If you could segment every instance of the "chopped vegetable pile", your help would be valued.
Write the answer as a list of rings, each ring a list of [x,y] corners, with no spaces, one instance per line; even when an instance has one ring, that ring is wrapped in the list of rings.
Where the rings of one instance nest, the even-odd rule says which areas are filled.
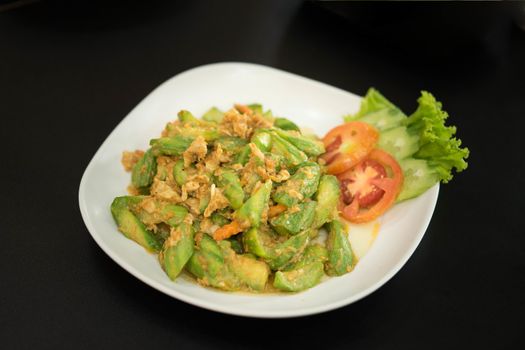
[[[301,291],[317,285],[325,275],[338,276],[348,273],[355,267],[356,259],[347,236],[347,228],[338,215],[353,223],[369,222],[377,218],[396,202],[418,196],[439,181],[447,182],[452,178],[451,169],[465,170],[468,150],[460,148],[460,141],[453,138],[455,128],[443,125],[447,115],[429,93],[423,92],[418,109],[408,117],[375,90],[370,89],[358,113],[345,117],[345,123],[333,129],[321,140],[314,136],[301,133],[300,128],[288,119],[275,117],[258,104],[238,105],[224,113],[213,107],[200,120],[184,109],[178,115],[178,120],[168,123],[159,138],[150,141],[150,148],[145,151],[124,152],[122,160],[125,169],[131,173],[130,195],[115,198],[111,206],[111,212],[121,232],[151,252],[158,253],[159,262],[170,279],[174,280],[185,270],[201,284],[229,291],[241,290],[259,292],[278,289],[287,292]],[[316,238],[323,227],[328,231],[327,238],[322,245]]]
[[[199,120],[187,111],[180,111],[178,120],[168,124],[158,139],[150,140],[151,148],[145,152],[124,152],[123,159],[125,168],[132,171],[132,184],[128,190],[134,195],[115,198],[111,210],[121,232],[149,250],[158,253],[160,264],[170,278],[174,279],[185,269],[202,284],[226,290],[264,291],[269,283],[281,291],[298,291],[315,286],[325,274],[340,275],[353,269],[354,261],[343,224],[336,220],[340,189],[336,177],[327,174],[317,160],[325,151],[323,143],[314,137],[303,135],[295,124],[285,118],[274,118],[270,112],[264,113],[259,105],[238,105],[225,113],[213,108]],[[328,244],[324,246],[313,242],[322,226],[331,222]]]

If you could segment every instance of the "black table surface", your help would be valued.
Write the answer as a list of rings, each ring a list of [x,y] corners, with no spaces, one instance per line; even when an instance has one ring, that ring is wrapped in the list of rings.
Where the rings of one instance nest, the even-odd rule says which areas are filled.
[[[525,98],[525,34],[512,19],[513,7],[506,4],[391,4],[271,2],[88,1],[66,2],[46,1],[21,1],[0,6],[0,138],[3,151],[0,161],[1,200],[0,289],[0,349],[45,348],[198,348],[381,348],[524,348],[525,232],[523,225]],[[334,311],[308,317],[275,320],[251,319],[221,314],[191,306],[152,289],[115,264],[93,241],[80,216],[77,197],[80,178],[94,152],[119,121],[147,94],[165,80],[192,67],[220,61],[241,61],[267,65],[315,79],[361,95],[373,85],[404,109],[413,111],[420,89],[432,91],[443,103],[464,144],[470,148],[469,168],[442,187],[434,216],[421,244],[406,265],[382,288],[360,301]]]

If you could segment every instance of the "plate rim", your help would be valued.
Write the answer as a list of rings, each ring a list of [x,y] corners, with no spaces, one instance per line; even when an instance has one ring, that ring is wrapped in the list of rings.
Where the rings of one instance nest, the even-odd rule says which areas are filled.
[[[91,172],[94,162],[104,150],[112,136],[119,128],[127,118],[131,114],[146,100],[153,94],[171,81],[182,76],[199,70],[229,66],[233,69],[240,67],[251,69],[266,70],[297,79],[342,93],[362,97],[353,93],[313,79],[265,65],[243,62],[230,61],[206,64],[191,68],[174,75],[157,86],[143,98],[124,116],[103,141],[91,158],[82,175],[78,191],[78,199],[79,207],[83,221],[91,236],[100,248],[119,266],[145,284],[171,297],[195,306],[209,310],[237,316],[260,318],[294,318],[322,313],[334,310],[356,302],[373,293],[389,281],[406,263],[412,255],[422,240],[428,228],[436,206],[440,188],[439,183],[426,191],[432,191],[430,199],[431,203],[425,211],[425,219],[421,227],[422,228],[398,262],[390,268],[388,272],[371,286],[360,292],[334,302],[318,306],[308,307],[301,309],[283,311],[279,310],[252,311],[233,307],[229,305],[223,305],[187,295],[176,290],[166,287],[138,271],[117,254],[112,252],[111,248],[103,242],[93,225],[87,209],[85,194],[85,189],[87,178]]]

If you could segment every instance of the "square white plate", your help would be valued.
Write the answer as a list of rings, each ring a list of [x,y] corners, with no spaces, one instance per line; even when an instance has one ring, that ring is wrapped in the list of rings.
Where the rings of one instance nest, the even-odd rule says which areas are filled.
[[[341,277],[332,278],[305,292],[294,294],[261,295],[242,293],[228,293],[202,287],[184,278],[171,281],[162,270],[155,256],[147,252],[141,247],[118,232],[109,210],[110,205],[115,196],[126,195],[126,189],[130,181],[130,175],[124,171],[120,161],[123,150],[147,149],[149,140],[158,136],[167,122],[175,119],[178,110],[187,109],[199,116],[212,106],[225,110],[237,102],[242,103],[258,102],[278,115],[287,117],[302,127],[308,127],[321,137],[331,128],[342,123],[342,115],[358,111],[361,97],[319,82],[265,66],[243,63],[216,63],[195,68],[175,76],[158,87],[143,100],[128,114],[103,143],[87,167],[81,181],[79,191],[79,205],[84,222],[96,242],[112,259],[129,272],[152,287],[177,299],[208,309],[235,315],[272,318],[301,316],[323,312],[344,306],[366,296],[387,282],[406,262],[421,240],[429,223],[437,200],[439,188],[438,184],[418,198],[397,205],[384,215],[378,237],[369,252],[357,265],[353,272]]]

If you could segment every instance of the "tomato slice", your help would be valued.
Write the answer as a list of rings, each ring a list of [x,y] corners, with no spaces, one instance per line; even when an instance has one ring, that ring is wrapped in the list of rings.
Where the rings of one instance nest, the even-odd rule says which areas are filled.
[[[331,174],[339,174],[348,170],[364,160],[369,153],[373,150],[379,137],[378,131],[372,125],[359,121],[355,121],[342,124],[329,131],[323,139],[326,151],[326,153],[321,157],[325,162],[327,166],[327,172]]]
[[[374,160],[366,159],[350,170],[340,175],[340,181],[342,197],[345,203],[350,204],[354,199],[360,202],[359,203],[360,207],[369,207],[377,203],[381,198],[385,192],[385,191],[373,184],[373,180],[387,177],[387,173],[385,169],[381,164]]]
[[[351,222],[358,223],[362,223],[372,221],[381,215],[393,205],[401,189],[403,182],[403,173],[401,168],[397,162],[390,154],[378,149],[374,149],[365,160],[354,167],[338,176],[341,188],[341,193],[339,207],[343,217]]]

